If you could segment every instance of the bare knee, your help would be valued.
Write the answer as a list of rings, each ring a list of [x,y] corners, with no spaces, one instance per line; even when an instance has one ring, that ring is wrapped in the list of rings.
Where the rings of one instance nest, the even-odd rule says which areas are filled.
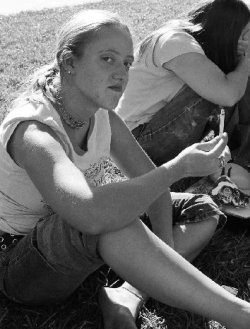
[[[209,243],[213,236],[215,232],[218,225],[219,220],[219,216],[217,215],[215,215],[208,219],[204,222],[200,222],[202,223],[198,234],[200,235],[200,239],[197,238],[197,243],[196,248],[197,256],[201,250]]]
[[[209,218],[205,221],[201,222],[175,226],[174,231],[174,238],[175,250],[179,253],[184,257],[190,261],[194,259],[209,242],[214,234],[219,221],[219,217],[220,216],[216,215]]]
[[[146,231],[148,231],[148,229],[139,219],[133,221],[128,225],[121,229],[116,231],[108,232],[104,233],[100,235],[98,241],[97,248],[101,256],[105,258],[106,253],[110,254],[111,253],[112,255],[112,249],[114,253],[117,251],[113,250],[113,246],[122,246],[124,242],[125,243],[134,239],[135,243],[138,239],[138,233],[141,238],[142,238],[147,236]]]
[[[205,222],[207,227],[208,234],[213,235],[218,225],[219,221],[219,215],[215,215],[211,217]]]

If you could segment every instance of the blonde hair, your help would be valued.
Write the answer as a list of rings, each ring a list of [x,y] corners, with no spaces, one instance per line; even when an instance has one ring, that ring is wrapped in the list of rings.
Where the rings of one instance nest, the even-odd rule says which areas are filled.
[[[120,17],[116,14],[105,10],[83,10],[75,15],[61,27],[58,34],[56,47],[55,58],[51,63],[40,68],[30,77],[26,80],[23,86],[24,91],[14,102],[15,106],[21,102],[26,101],[30,99],[40,101],[42,94],[52,101],[55,101],[56,88],[57,88],[64,74],[63,63],[64,59],[73,55],[77,57],[81,57],[87,44],[95,38],[97,32],[101,30],[102,28],[116,26],[130,33],[129,29],[126,24],[122,22]]]

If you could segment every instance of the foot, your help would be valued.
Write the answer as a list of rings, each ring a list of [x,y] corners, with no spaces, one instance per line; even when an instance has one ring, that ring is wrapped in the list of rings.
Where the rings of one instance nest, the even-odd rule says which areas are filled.
[[[122,288],[113,288],[103,287],[100,292],[98,297],[100,306],[102,311],[103,319],[104,329],[137,329],[135,322],[137,316],[141,306],[142,306],[142,300],[130,292]]]

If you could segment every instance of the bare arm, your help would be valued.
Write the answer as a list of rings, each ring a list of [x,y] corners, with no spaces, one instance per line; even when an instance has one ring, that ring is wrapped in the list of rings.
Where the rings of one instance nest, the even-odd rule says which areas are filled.
[[[90,234],[98,234],[118,230],[124,227],[134,220],[164,193],[173,182],[185,176],[206,175],[216,171],[218,167],[218,157],[224,149],[227,142],[227,137],[217,138],[210,142],[206,143],[206,151],[202,149],[202,143],[195,144],[184,151],[175,159],[141,176],[122,182],[106,185],[91,189],[80,170],[70,161],[60,144],[48,127],[36,122],[26,122],[20,124],[15,130],[10,148],[10,153],[18,165],[25,169],[34,184],[51,207],[66,221],[81,232],[86,232]]]
[[[115,112],[110,112],[110,121],[112,129],[111,154],[113,159],[128,177],[131,178],[137,177],[149,172],[157,167],[154,164],[137,142],[122,120],[119,118]],[[149,215],[154,233],[163,240],[170,245],[173,246],[172,224],[172,203],[169,189],[166,189],[166,192],[161,195],[156,201],[152,203],[148,209],[146,209]]]
[[[224,74],[217,66],[204,55],[197,53],[187,53],[176,57],[162,66],[166,69],[172,70],[175,74],[189,86],[198,94],[209,101],[222,106],[233,106],[244,94],[249,74],[249,60],[246,55],[241,57],[237,66],[236,69],[228,74]]]

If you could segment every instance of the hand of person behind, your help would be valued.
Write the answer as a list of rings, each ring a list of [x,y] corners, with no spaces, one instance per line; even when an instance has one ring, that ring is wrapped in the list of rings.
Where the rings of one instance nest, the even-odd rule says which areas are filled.
[[[220,168],[221,164],[220,157],[224,157],[225,161],[225,165],[231,158],[229,148],[227,147],[228,137],[224,132],[222,136],[218,136],[208,142],[196,143],[188,147],[181,152],[176,158],[179,164],[183,171],[184,177],[200,177],[209,175],[215,172]]]
[[[240,59],[243,56],[247,56],[249,51],[248,50],[249,43],[248,39],[244,40],[245,39],[239,39],[237,49],[237,54]]]
[[[248,70],[248,74],[250,75],[250,58],[249,43],[248,36],[242,36],[238,41],[237,52],[238,60],[241,61],[243,60],[246,61]]]

